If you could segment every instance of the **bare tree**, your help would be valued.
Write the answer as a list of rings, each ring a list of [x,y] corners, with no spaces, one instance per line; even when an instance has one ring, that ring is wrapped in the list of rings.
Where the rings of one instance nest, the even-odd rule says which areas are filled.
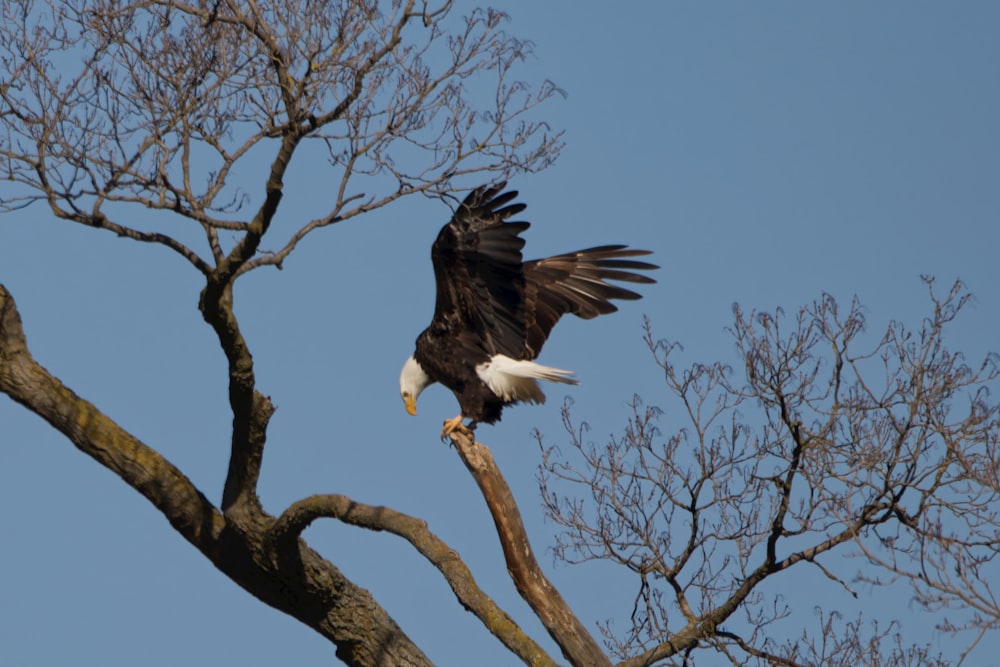
[[[0,173],[7,182],[0,203],[7,212],[38,203],[59,219],[170,249],[205,278],[199,307],[227,359],[232,428],[229,469],[218,507],[169,461],[63,384],[31,356],[12,295],[0,285],[0,390],[36,414],[146,497],[217,568],[259,599],[312,627],[336,645],[338,657],[349,665],[426,665],[431,663],[373,598],[301,539],[307,525],[324,518],[400,536],[437,568],[459,602],[525,665],[558,663],[475,583],[465,562],[419,518],[336,494],[303,497],[276,516],[263,511],[256,490],[273,403],[257,385],[252,354],[234,313],[234,281],[255,268],[281,265],[310,233],[415,194],[447,196],[458,178],[480,173],[482,181],[545,167],[560,152],[560,136],[534,117],[533,109],[560,91],[548,81],[534,89],[512,77],[531,46],[503,32],[504,14],[485,9],[457,18],[450,2],[347,0],[342,2],[64,1],[6,3],[1,8]],[[995,553],[998,411],[985,389],[1000,373],[995,364],[972,370],[943,345],[943,332],[966,300],[956,287],[915,333],[894,324],[870,350],[858,352],[865,321],[856,302],[845,314],[827,297],[792,318],[738,311],[732,332],[746,367],[745,380],[721,363],[678,370],[671,361],[676,345],[647,340],[688,425],[665,438],[658,431],[659,410],[638,403],[625,435],[598,449],[567,416],[571,461],[543,447],[542,482],[547,513],[566,530],[556,555],[567,560],[604,559],[634,572],[637,590],[630,629],[621,635],[604,626],[604,648],[549,581],[535,558],[516,503],[486,446],[457,433],[451,438],[489,506],[515,587],[573,666],[681,664],[708,650],[731,660],[783,664],[927,664],[928,649],[903,645],[891,624],[871,626],[824,609],[818,631],[782,641],[768,630],[788,612],[765,597],[761,585],[800,563],[850,588],[829,558],[851,547],[866,562],[861,579],[881,583],[880,571],[911,582],[919,604],[952,612],[945,629],[985,631],[1000,619],[986,574]],[[296,165],[319,154],[328,162],[331,183],[314,218],[292,226],[274,224]]]
[[[636,400],[625,433],[600,447],[586,441],[586,423],[574,423],[567,408],[563,414],[572,445],[567,455],[545,447],[540,478],[548,516],[564,528],[556,555],[565,561],[607,560],[636,574],[636,591],[630,626],[623,634],[605,624],[604,640],[625,666],[688,663],[700,652],[721,653],[735,664],[826,665],[944,663],[924,646],[904,646],[891,624],[866,626],[861,619],[845,623],[835,610],[823,609],[819,630],[785,642],[769,630],[793,611],[765,586],[792,568],[810,568],[855,594],[836,554],[861,558],[854,580],[882,586],[903,579],[911,584],[916,602],[931,612],[943,612],[939,628],[952,632],[971,630],[970,650],[987,630],[1000,626],[1000,604],[993,589],[1000,544],[998,450],[1000,443],[1000,406],[989,394],[1000,373],[996,355],[973,368],[945,346],[945,331],[969,298],[959,282],[942,298],[928,278],[933,310],[916,331],[894,322],[873,342],[866,342],[864,310],[856,299],[845,312],[829,295],[794,314],[736,311],[732,333],[743,369],[718,362],[679,368],[672,362],[679,345],[654,339],[647,326],[647,343],[663,373],[671,404],[669,413]],[[659,423],[685,423],[662,434]]]
[[[559,154],[561,138],[531,114],[535,107],[559,92],[549,81],[534,88],[512,77],[517,64],[531,53],[531,45],[504,32],[505,14],[483,9],[458,18],[451,2],[347,0],[340,2],[52,1],[7,3],[0,10],[0,54],[4,69],[0,86],[0,175],[7,183],[0,199],[4,211],[41,203],[57,218],[170,249],[197,270],[205,280],[199,306],[228,360],[229,398],[233,416],[230,466],[218,508],[179,469],[45,371],[29,354],[12,296],[0,286],[0,390],[44,419],[151,501],[183,536],[232,579],[261,600],[297,618],[336,643],[338,657],[350,665],[430,664],[373,598],[298,538],[320,505],[324,515],[336,516],[336,499],[304,500],[276,518],[263,511],[256,490],[272,403],[256,384],[252,354],[234,313],[233,286],[237,278],[258,267],[280,266],[310,233],[416,193],[441,196],[451,192],[453,179],[479,173],[482,181],[544,167]],[[467,569],[417,520],[348,503],[341,519],[404,534],[446,573],[462,600],[522,655],[540,653],[472,582]],[[303,157],[324,156],[331,184],[315,217],[283,232],[274,226],[289,175]]]

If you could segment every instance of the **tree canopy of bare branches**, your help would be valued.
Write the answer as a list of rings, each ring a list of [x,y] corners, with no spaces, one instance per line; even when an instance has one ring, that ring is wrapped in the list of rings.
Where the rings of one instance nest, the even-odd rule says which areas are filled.
[[[1000,373],[996,355],[972,366],[945,345],[945,331],[969,299],[959,282],[941,297],[927,278],[933,311],[916,330],[894,321],[874,342],[867,341],[865,312],[856,298],[845,310],[829,295],[791,315],[735,309],[731,330],[742,369],[718,362],[682,368],[673,363],[680,345],[655,339],[647,327],[647,343],[663,373],[672,408],[668,411],[636,400],[625,432],[601,447],[587,441],[585,423],[576,424],[565,409],[571,456],[546,447],[540,476],[548,516],[563,528],[557,555],[567,561],[607,560],[635,573],[637,584],[630,628],[622,634],[605,625],[606,641],[626,666],[679,663],[700,649],[723,653],[735,664],[860,664],[928,664],[928,647],[893,645],[891,622],[866,632],[862,622],[843,623],[837,611],[826,608],[819,632],[785,644],[768,630],[793,612],[761,585],[793,568],[812,568],[854,595],[853,584],[910,583],[916,603],[931,611],[946,611],[940,626],[948,631],[972,631],[971,645],[1000,622],[1000,609],[994,588],[998,542],[1000,406],[989,394]],[[841,573],[863,561],[851,580]]]
[[[503,32],[504,13],[477,9],[463,19],[453,16],[452,2],[338,2],[18,2],[4,3],[2,53],[6,68],[0,95],[4,123],[0,144],[0,178],[22,186],[0,200],[5,210],[43,202],[56,217],[171,248],[205,274],[239,274],[264,265],[279,266],[307,234],[415,193],[448,193],[451,179],[474,174],[501,174],[542,169],[558,155],[561,137],[529,113],[559,90],[547,81],[536,89],[513,77],[512,69],[531,53],[531,45]],[[274,220],[296,153],[319,150],[330,166],[330,200],[316,217],[269,241],[271,251],[259,246]],[[239,239],[232,249],[219,239],[222,230]],[[178,239],[203,237],[203,251]],[[169,217],[142,215],[149,211],[169,212]],[[248,176],[258,179],[260,190],[250,187]]]

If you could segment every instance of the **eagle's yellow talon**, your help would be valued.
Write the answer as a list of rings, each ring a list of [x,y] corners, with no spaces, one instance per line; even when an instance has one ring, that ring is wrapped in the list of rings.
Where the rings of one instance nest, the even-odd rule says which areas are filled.
[[[450,437],[453,432],[457,431],[462,434],[472,438],[472,431],[463,424],[464,415],[460,414],[455,417],[455,418],[445,421],[441,435],[442,439]]]

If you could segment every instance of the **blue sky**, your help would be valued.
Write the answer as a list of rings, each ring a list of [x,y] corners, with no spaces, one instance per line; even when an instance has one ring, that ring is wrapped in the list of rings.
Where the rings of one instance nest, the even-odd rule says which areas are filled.
[[[544,566],[586,623],[629,614],[630,589],[599,566],[555,566],[549,553],[554,526],[544,522],[535,481],[539,452],[529,433],[537,426],[552,445],[564,442],[558,407],[568,394],[598,441],[623,427],[633,393],[660,405],[665,392],[641,339],[643,314],[651,318],[656,335],[684,343],[686,361],[732,360],[735,350],[726,333],[734,301],[750,308],[794,310],[827,292],[844,301],[859,295],[875,332],[894,318],[917,326],[928,305],[920,274],[965,281],[975,297],[947,341],[974,361],[1000,348],[1000,5],[991,2],[687,3],[555,3],[510,2],[510,33],[535,41],[536,55],[521,72],[527,78],[551,78],[569,94],[546,105],[544,117],[566,133],[567,148],[553,168],[513,181],[528,209],[527,258],[615,241],[654,250],[662,268],[644,300],[598,321],[560,323],[541,361],[578,372],[579,388],[549,387],[549,405],[510,409],[501,425],[480,430],[513,488]],[[337,492],[420,516],[464,557],[482,586],[541,641],[548,642],[507,579],[490,519],[460,461],[437,437],[441,421],[457,412],[450,392],[432,387],[421,398],[419,418],[406,416],[398,397],[398,369],[432,313],[434,290],[428,247],[449,212],[438,202],[412,199],[311,236],[279,271],[256,271],[237,286],[237,310],[256,359],[260,387],[276,403],[261,482],[262,501],[272,513],[311,493]],[[331,664],[334,648],[307,628],[258,602],[212,568],[148,503],[21,407],[0,396],[0,492],[5,532],[0,581],[0,663],[14,665],[99,664]],[[210,497],[218,501],[226,468],[229,426],[223,355],[196,311],[199,277],[171,252],[60,223],[38,207],[0,218],[0,279],[17,299],[33,354],[43,365],[185,471]],[[375,596],[438,665],[516,665],[456,603],[439,575],[399,540],[323,522],[306,533],[311,543]],[[935,635],[904,593],[860,589],[860,604],[878,619],[899,618],[907,631],[952,657],[956,645]],[[809,592],[796,611],[812,622],[814,605],[853,610],[848,594],[814,574],[774,582],[777,594]],[[307,216],[324,191],[304,180],[281,213],[290,224]],[[1000,638],[987,635],[972,661],[996,664]],[[668,410],[662,428],[682,426]]]

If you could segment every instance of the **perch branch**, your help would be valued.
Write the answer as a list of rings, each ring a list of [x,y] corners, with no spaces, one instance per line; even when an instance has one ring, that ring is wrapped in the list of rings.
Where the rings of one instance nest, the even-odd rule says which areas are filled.
[[[574,614],[559,592],[545,576],[535,558],[512,493],[487,447],[457,430],[450,435],[460,457],[478,485],[495,523],[509,573],[520,595],[530,606],[562,651],[565,658],[575,667],[607,667],[611,664],[598,644]]]

